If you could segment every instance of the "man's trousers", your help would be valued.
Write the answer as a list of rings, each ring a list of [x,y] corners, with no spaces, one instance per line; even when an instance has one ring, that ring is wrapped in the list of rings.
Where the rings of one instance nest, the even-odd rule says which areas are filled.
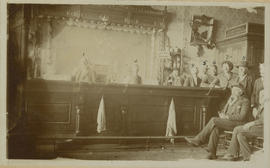
[[[253,126],[248,130],[244,130],[242,125],[234,128],[232,137],[229,148],[228,149],[228,153],[235,156],[241,151],[243,157],[245,158],[249,158],[251,154],[251,150],[248,143],[248,138],[263,136],[263,127],[262,125],[258,126]]]
[[[209,138],[208,145],[208,149],[212,154],[216,155],[216,152],[219,139],[219,132],[225,130],[232,131],[234,128],[235,127],[239,125],[243,125],[244,123],[244,122],[228,120],[229,119],[223,119],[216,117],[212,117],[208,123],[207,124],[195,138],[195,140],[199,141],[200,144],[202,144],[206,143]]]

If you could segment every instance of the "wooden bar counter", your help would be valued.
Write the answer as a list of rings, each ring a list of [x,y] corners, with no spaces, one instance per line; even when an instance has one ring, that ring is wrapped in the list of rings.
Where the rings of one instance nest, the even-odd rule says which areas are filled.
[[[148,85],[100,84],[95,84],[79,83],[64,81],[32,80],[26,82],[25,93],[25,110],[27,131],[43,137],[50,136],[59,136],[63,137],[68,136],[119,136],[165,136],[170,103],[173,97],[175,105],[177,129],[178,133],[177,136],[193,135],[203,128],[210,117],[217,114],[218,105],[224,94],[224,90],[215,88],[209,92],[209,88],[173,87]],[[102,95],[104,99],[107,131],[97,135],[97,113]]]
[[[165,136],[170,104],[172,99],[174,100],[176,116],[177,134],[173,138],[180,139],[184,136],[192,136],[199,132],[207,122],[211,116],[216,115],[219,107],[219,103],[224,97],[225,90],[219,89],[213,89],[209,92],[209,88],[174,87],[146,85],[102,84],[96,84],[78,83],[66,81],[52,81],[37,79],[27,81],[25,85],[24,96],[25,96],[23,116],[22,122],[18,124],[16,129],[8,133],[8,158],[57,158],[58,144],[67,143],[72,140],[89,143],[114,143],[126,141],[138,143],[145,142],[148,149],[150,141],[169,139]],[[97,134],[97,114],[102,95],[104,99],[107,130]]]

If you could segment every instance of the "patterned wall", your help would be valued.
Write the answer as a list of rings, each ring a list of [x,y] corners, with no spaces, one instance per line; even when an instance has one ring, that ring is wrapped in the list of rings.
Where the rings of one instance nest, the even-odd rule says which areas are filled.
[[[245,8],[241,9],[237,9],[226,7],[221,7],[223,6],[218,7],[212,6],[214,7],[189,6],[185,7],[181,6],[176,7],[168,7],[168,12],[171,12],[173,14],[169,25],[167,34],[170,40],[170,45],[173,47],[178,47],[183,49],[184,59],[185,62],[198,64],[202,61],[206,60],[209,64],[215,61],[215,57],[218,53],[218,49],[204,49],[204,54],[200,57],[197,56],[197,48],[189,45],[190,38],[191,34],[191,29],[189,24],[191,20],[193,15],[204,15],[215,18],[216,24],[216,29],[214,32],[215,41],[219,41],[225,39],[225,32],[228,28],[242,24],[248,22],[264,24],[264,8],[259,8],[256,13],[252,13],[248,12]]]

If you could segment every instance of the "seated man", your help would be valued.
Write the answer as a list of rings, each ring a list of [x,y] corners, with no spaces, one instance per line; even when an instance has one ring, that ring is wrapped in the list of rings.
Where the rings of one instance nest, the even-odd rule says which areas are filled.
[[[241,150],[243,158],[244,161],[250,160],[251,150],[248,143],[247,138],[252,137],[264,136],[263,135],[263,122],[264,104],[263,106],[264,100],[264,94],[262,89],[259,94],[259,100],[260,106],[259,104],[258,108],[253,108],[253,115],[256,120],[249,122],[244,125],[238,126],[234,128],[232,138],[227,153],[223,158],[223,159],[230,160],[234,160],[238,159],[238,154]]]
[[[247,116],[249,109],[250,104],[248,99],[243,95],[244,91],[244,88],[240,85],[233,85],[231,89],[232,93],[229,99],[223,109],[222,112],[219,112],[219,117],[212,117],[205,127],[204,127],[198,135],[193,138],[189,138],[185,137],[185,140],[189,143],[195,146],[199,146],[205,144],[209,138],[208,146],[207,150],[210,154],[206,157],[209,159],[215,159],[217,158],[216,153],[219,137],[219,132],[221,129],[224,130],[233,130],[233,128],[239,125],[243,125],[246,121]]]

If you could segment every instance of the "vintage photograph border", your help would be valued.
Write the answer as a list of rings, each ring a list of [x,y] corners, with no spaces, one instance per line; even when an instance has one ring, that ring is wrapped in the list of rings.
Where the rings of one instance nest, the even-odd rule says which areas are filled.
[[[222,6],[226,5],[243,6],[252,6],[256,5],[265,6],[265,56],[266,72],[270,72],[270,30],[270,7],[270,3],[267,1],[251,1],[233,2],[233,0],[228,2],[212,1],[197,2],[187,1],[184,2],[175,0],[167,1],[150,0],[144,1],[129,0],[124,1],[118,0],[79,0],[75,1],[69,0],[18,0],[10,0],[6,1],[1,1],[0,17],[1,15],[0,28],[1,33],[0,35],[1,39],[0,58],[0,126],[0,132],[1,136],[0,141],[0,167],[23,167],[44,167],[48,166],[61,167],[123,167],[218,167],[232,167],[236,166],[235,164],[226,162],[217,164],[209,164],[209,162],[205,163],[203,159],[195,161],[191,159],[178,161],[101,161],[67,160],[18,160],[6,159],[6,145],[7,141],[6,136],[6,86],[7,88],[6,79],[6,70],[7,66],[6,62],[7,50],[7,34],[6,36],[7,28],[7,3],[31,3],[70,4],[120,4],[125,5],[129,4],[134,5],[159,5],[200,6]],[[270,121],[269,123],[270,115],[270,95],[269,97],[270,89],[270,77],[268,74],[264,83],[266,96],[265,109],[268,113],[265,113],[265,127],[264,136],[265,140],[264,147],[264,163],[261,163],[263,167],[270,167],[270,161],[269,157],[270,147]]]

